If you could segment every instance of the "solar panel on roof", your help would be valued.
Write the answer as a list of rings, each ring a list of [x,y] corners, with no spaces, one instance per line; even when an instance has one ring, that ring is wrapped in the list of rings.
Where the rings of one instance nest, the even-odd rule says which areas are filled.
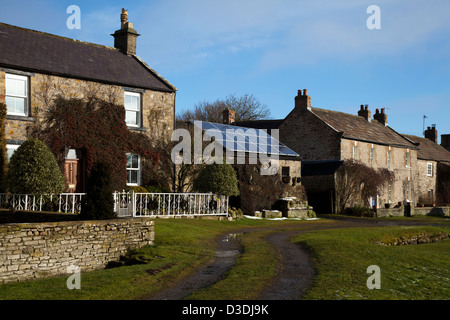
[[[298,156],[298,154],[267,133],[265,130],[252,128],[248,128],[216,123],[199,121],[194,121],[194,125],[203,130],[211,137],[215,137],[216,141],[228,150],[238,152],[260,153],[290,156]]]

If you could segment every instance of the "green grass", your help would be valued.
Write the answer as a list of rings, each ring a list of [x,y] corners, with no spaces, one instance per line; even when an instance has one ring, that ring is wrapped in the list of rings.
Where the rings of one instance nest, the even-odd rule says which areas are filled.
[[[189,274],[196,268],[213,259],[215,239],[220,235],[249,228],[254,230],[240,237],[243,253],[223,280],[192,295],[188,299],[256,299],[266,283],[276,274],[277,253],[263,238],[269,234],[285,227],[301,229],[320,225],[324,223],[340,223],[324,219],[316,221],[274,221],[243,219],[235,222],[192,219],[179,219],[173,220],[157,219],[155,223],[155,245],[142,248],[133,254],[149,263],[104,270],[81,273],[81,290],[69,290],[66,286],[67,276],[0,285],[0,299],[21,300],[88,300],[92,299],[111,300],[143,299]],[[419,232],[449,232],[447,227],[384,227],[314,231],[291,238],[311,251],[317,271],[314,286],[307,294],[306,299],[450,299],[450,240],[444,240],[436,243],[404,246],[383,246],[375,243],[381,241],[387,242],[394,237],[402,237]],[[381,290],[369,290],[365,284],[369,275],[366,271],[369,265],[378,265],[381,269]],[[428,219],[423,222],[433,222],[438,220]]]
[[[440,232],[449,232],[448,228],[434,227],[390,227],[386,228],[367,228],[313,232],[295,237],[294,241],[299,243],[311,251],[317,272],[313,287],[307,294],[305,299],[323,299],[332,300],[336,299],[403,300],[446,300],[450,298],[450,240],[445,240],[433,243],[414,245],[392,246],[384,246],[376,243],[394,237],[403,237],[421,232],[435,233]],[[366,283],[371,274],[366,273],[367,268],[372,265],[380,266],[381,280],[381,289],[368,290]]]
[[[225,275],[224,279],[209,287],[198,291],[186,298],[192,300],[250,300],[257,299],[264,287],[276,274],[277,262],[277,255],[274,248],[264,239],[268,232],[260,232],[248,233],[240,236],[240,240],[243,250],[242,254],[238,258],[235,266]]]
[[[291,222],[243,219],[235,222],[194,219],[157,219],[155,223],[155,245],[142,248],[136,254],[145,260],[149,260],[148,264],[129,266],[111,269],[81,273],[81,290],[68,290],[66,284],[68,276],[57,277],[0,285],[0,299],[17,300],[34,300],[38,299],[47,300],[74,300],[78,299],[85,300],[114,300],[118,299],[123,300],[144,298],[164,288],[169,284],[182,278],[201,265],[213,259],[214,253],[215,238],[222,234],[238,229],[255,227],[278,226],[300,222]]]

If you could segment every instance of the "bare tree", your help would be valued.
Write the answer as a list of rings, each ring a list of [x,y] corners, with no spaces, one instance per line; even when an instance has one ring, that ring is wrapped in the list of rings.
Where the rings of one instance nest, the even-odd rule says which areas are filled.
[[[235,111],[236,121],[250,121],[255,120],[268,119],[270,115],[270,111],[268,107],[260,102],[257,98],[252,95],[245,94],[245,95],[238,97],[234,95],[227,96],[225,99],[219,99],[213,102],[201,102],[195,105],[193,110],[187,110],[177,115],[177,119],[186,121],[191,120],[195,120],[215,122],[221,123],[223,118],[222,114],[225,109],[230,109]]]

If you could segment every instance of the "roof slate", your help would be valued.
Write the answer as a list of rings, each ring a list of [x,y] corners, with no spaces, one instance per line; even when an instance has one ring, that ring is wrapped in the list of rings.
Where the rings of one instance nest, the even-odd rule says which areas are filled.
[[[120,85],[138,88],[172,92],[176,90],[169,82],[158,75],[136,56],[129,56],[121,53],[118,49],[75,40],[6,24],[0,22],[0,67],[25,71],[48,74]]]
[[[403,135],[406,137],[416,143],[419,143],[418,158],[424,160],[429,160],[441,162],[450,162],[450,152],[443,147],[426,138],[416,136],[412,135]]]
[[[343,138],[358,140],[393,146],[400,146],[410,148],[416,148],[415,144],[408,140],[391,128],[382,124],[375,120],[367,121],[363,117],[346,113],[316,108],[311,108],[311,112],[335,130],[343,133]]]

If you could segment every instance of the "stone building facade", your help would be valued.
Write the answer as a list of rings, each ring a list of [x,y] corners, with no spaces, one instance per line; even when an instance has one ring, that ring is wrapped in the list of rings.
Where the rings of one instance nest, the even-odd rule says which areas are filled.
[[[94,97],[125,106],[126,122],[129,130],[139,131],[153,138],[170,139],[174,126],[176,88],[150,67],[136,55],[136,40],[139,35],[128,20],[127,12],[123,9],[121,17],[121,28],[113,35],[115,39],[115,47],[101,46],[0,23],[0,102],[6,102],[7,108],[6,131],[8,157],[25,141],[29,138],[34,128],[44,125],[45,114],[55,97],[60,95],[66,98],[83,98]],[[70,191],[82,191],[82,159],[78,150],[69,150],[66,160],[65,171],[78,172],[75,176],[65,172]],[[130,163],[127,185],[140,185],[140,156],[129,154],[128,158]]]
[[[431,206],[437,204],[444,205],[450,203],[450,184],[449,177],[445,173],[450,171],[450,152],[443,147],[437,144],[437,131],[435,126],[425,129],[425,138],[411,135],[404,135],[409,139],[418,145],[418,157],[416,174],[417,188],[417,205]]]

